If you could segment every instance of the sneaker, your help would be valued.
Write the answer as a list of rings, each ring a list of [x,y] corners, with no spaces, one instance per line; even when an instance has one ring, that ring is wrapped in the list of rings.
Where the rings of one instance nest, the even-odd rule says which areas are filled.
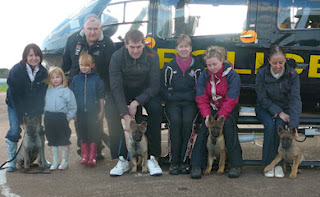
[[[269,171],[264,173],[264,176],[270,178],[270,177],[274,177],[275,175],[275,169],[273,168]]]
[[[283,178],[284,176],[284,174],[283,170],[281,166],[277,166],[274,168],[275,174],[274,172],[275,176],[275,177],[279,178]]]
[[[123,174],[131,169],[130,163],[125,159],[124,158],[123,156],[120,156],[117,164],[110,172],[110,176],[119,176],[123,175]]]
[[[149,160],[147,162],[148,171],[149,171],[151,176],[161,176],[162,174],[162,170],[159,165],[157,161],[154,156],[151,155]]]

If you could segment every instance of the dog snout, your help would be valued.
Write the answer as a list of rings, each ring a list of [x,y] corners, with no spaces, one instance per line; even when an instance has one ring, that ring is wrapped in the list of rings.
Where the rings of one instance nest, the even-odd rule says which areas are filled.
[[[282,141],[282,148],[287,149],[289,149],[291,146],[292,141],[289,139],[284,139],[280,140]]]
[[[134,132],[133,139],[135,142],[140,142],[142,138],[142,133],[138,132],[136,132],[135,134]]]

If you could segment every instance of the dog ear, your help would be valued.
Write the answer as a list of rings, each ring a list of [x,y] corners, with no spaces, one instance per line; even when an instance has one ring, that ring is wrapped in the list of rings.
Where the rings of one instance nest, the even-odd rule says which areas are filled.
[[[218,119],[219,124],[220,123],[224,123],[225,118],[224,115],[221,115]]]
[[[130,123],[130,128],[134,128],[136,124],[136,122],[133,118]]]
[[[289,128],[289,129],[292,136],[295,136],[298,131],[297,132],[297,128],[293,127]]]
[[[144,131],[146,130],[147,126],[147,122],[146,121],[142,121],[140,125],[142,126]]]

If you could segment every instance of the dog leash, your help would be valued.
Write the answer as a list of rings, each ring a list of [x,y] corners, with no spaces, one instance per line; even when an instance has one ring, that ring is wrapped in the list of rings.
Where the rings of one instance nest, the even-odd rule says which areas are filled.
[[[0,167],[0,170],[4,170],[5,169],[9,167],[2,167],[5,165],[8,163],[9,163],[14,160],[20,151],[21,148],[23,143],[24,137],[17,151],[12,159],[4,162]]]

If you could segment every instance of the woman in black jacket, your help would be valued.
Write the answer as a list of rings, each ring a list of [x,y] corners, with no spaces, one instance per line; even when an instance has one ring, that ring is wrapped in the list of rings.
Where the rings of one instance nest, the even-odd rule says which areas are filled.
[[[16,153],[17,147],[17,143],[21,137],[21,127],[24,127],[23,116],[27,115],[28,117],[39,116],[43,115],[44,106],[44,102],[47,86],[44,81],[47,77],[47,71],[41,64],[43,55],[40,48],[35,44],[30,44],[25,47],[22,56],[22,60],[11,69],[7,80],[8,86],[6,102],[8,106],[8,113],[10,128],[6,136],[7,140],[6,139],[9,161],[13,158]],[[15,159],[9,165],[6,171],[15,171]],[[46,167],[48,167],[46,163],[44,159]]]
[[[165,104],[165,112],[169,121],[171,148],[171,164],[169,173],[172,175],[183,174],[188,173],[186,166],[186,152],[189,139],[191,135],[194,121],[198,113],[197,106],[195,100],[195,85],[197,81],[197,78],[204,67],[200,61],[200,57],[193,57],[191,53],[192,51],[192,43],[189,36],[183,34],[179,36],[176,42],[176,47],[177,55],[174,60],[169,63],[162,69],[161,84],[161,91]]]

